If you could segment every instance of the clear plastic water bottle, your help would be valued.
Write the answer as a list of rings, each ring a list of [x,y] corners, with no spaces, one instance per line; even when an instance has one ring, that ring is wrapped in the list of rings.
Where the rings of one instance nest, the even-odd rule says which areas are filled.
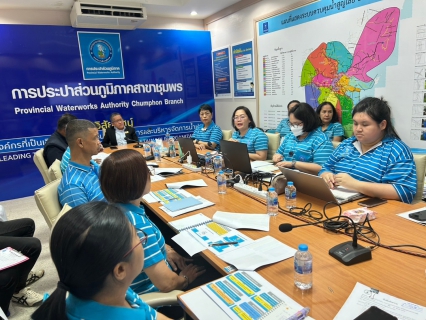
[[[291,208],[296,207],[296,201],[297,193],[296,188],[291,181],[288,181],[285,190],[286,204],[286,208],[290,209]]]
[[[160,146],[159,148],[159,146],[155,146],[154,149],[154,158],[156,162],[161,162]]]
[[[164,146],[168,148],[169,147],[168,143],[169,145],[170,134],[168,131],[165,135],[164,142]]]
[[[216,174],[223,170],[223,159],[221,155],[218,155],[213,158],[213,165],[214,171]]]
[[[298,288],[303,290],[310,289],[312,286],[313,279],[312,274],[312,263],[313,259],[312,255],[308,250],[308,246],[305,244],[300,244],[296,253],[294,257],[294,283]]]
[[[176,157],[176,153],[175,142],[173,137],[170,137],[168,141],[169,141],[169,156],[172,158]]]
[[[267,194],[267,214],[270,216],[277,216],[278,214],[278,195],[275,190],[275,188],[269,188],[269,190]]]
[[[144,145],[144,155],[145,157],[149,157],[151,154],[151,146],[147,143],[145,144]]]
[[[223,171],[220,171],[218,175],[217,175],[218,193],[221,194],[226,194],[226,187],[227,189],[226,182],[226,177]]]
[[[206,169],[210,168],[208,169],[212,168],[212,160],[210,152],[207,152],[205,155],[205,167]]]

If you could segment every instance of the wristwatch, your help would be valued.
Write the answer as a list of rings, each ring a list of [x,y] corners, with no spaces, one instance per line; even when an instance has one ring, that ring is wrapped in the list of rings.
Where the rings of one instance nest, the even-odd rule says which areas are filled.
[[[212,143],[209,141],[207,145],[209,146],[207,147],[212,147]]]
[[[292,164],[291,168],[294,169],[295,169],[296,162],[297,161],[293,159],[291,163]]]
[[[199,142],[198,138],[196,141],[195,139],[195,143],[198,144]]]

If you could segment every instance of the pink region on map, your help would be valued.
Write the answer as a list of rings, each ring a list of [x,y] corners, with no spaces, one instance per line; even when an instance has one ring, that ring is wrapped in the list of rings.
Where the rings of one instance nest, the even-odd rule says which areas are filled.
[[[319,87],[330,87],[333,83],[334,79],[328,78],[322,75],[323,74],[318,74],[312,79],[312,83]]]
[[[357,45],[354,54],[353,64],[346,74],[354,77],[364,82],[368,82],[374,80],[366,74],[371,70],[389,58],[393,51],[395,46],[400,12],[399,8],[393,7],[381,11],[372,17],[366,24]]]

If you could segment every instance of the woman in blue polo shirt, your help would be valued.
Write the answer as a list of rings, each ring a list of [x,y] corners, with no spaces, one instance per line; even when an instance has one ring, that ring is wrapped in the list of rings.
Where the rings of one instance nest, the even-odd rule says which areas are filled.
[[[318,130],[324,132],[328,136],[331,141],[335,141],[340,142],[343,140],[344,132],[342,125],[338,121],[338,117],[337,112],[334,107],[332,103],[326,101],[317,106],[316,112],[321,120],[321,124],[318,128]]]
[[[264,132],[258,128],[257,129],[251,113],[249,109],[243,106],[240,106],[235,109],[232,116],[232,122],[233,126],[236,131],[232,135],[231,139],[229,141],[239,142],[247,144],[248,153],[251,160],[266,160],[267,156],[268,146],[268,138]]]
[[[291,131],[284,139],[273,159],[277,166],[295,169],[316,175],[326,161],[333,151],[333,147],[327,136],[323,133],[317,130],[319,123],[319,118],[311,106],[306,103],[299,103],[290,110],[289,116],[289,120]]]
[[[111,154],[103,161],[100,176],[101,190],[108,201],[121,207],[130,221],[137,229],[142,231],[149,236],[145,248],[144,268],[132,283],[131,288],[139,294],[153,292],[169,292],[173,290],[183,290],[200,275],[204,273],[204,269],[191,263],[191,260],[182,257],[166,244],[163,235],[157,226],[149,219],[140,203],[143,195],[149,193],[151,187],[150,172],[143,156],[139,152],[129,149],[122,149]]]
[[[223,136],[222,131],[213,121],[213,114],[211,106],[207,104],[200,105],[199,112],[200,119],[203,123],[201,125],[197,126],[192,136],[193,141],[196,148],[200,150],[206,149],[215,150],[219,150],[219,143]]]
[[[372,197],[399,200],[407,203],[411,203],[416,192],[417,186],[416,169],[412,153],[408,146],[401,141],[391,122],[391,110],[386,100],[369,97],[362,100],[353,108],[352,115],[354,136],[343,141],[335,150],[323,167],[319,174],[331,188],[338,186],[353,190]]]
[[[67,319],[71,320],[84,319],[101,319],[105,320],[126,319],[150,320],[167,318],[153,309],[140,299],[138,295],[129,287],[132,281],[140,272],[143,267],[144,255],[144,248],[147,239],[146,235],[139,237],[137,232],[120,209],[116,206],[102,202],[90,202],[71,209],[60,218],[53,229],[50,242],[51,255],[58,272],[59,280],[57,287],[45,302],[32,314],[32,319],[39,320],[46,320]]]
[[[279,124],[275,132],[280,134],[280,137],[283,138],[288,134],[292,131],[291,130],[289,124],[289,120],[288,118],[284,118]],[[288,103],[287,108],[288,114],[293,107],[299,103],[301,102],[297,100],[293,100]]]

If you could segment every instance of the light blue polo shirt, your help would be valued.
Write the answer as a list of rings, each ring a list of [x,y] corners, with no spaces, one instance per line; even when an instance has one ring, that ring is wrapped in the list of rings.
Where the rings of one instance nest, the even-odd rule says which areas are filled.
[[[157,319],[157,312],[143,301],[140,298],[133,290],[129,288],[126,293],[125,299],[130,304],[131,308],[104,305],[92,300],[83,300],[76,297],[70,293],[66,301],[66,312],[69,320],[93,319],[112,320],[120,319],[139,320],[153,320]]]
[[[239,131],[235,131],[232,135],[232,139],[234,139],[238,141],[239,142],[247,144],[248,152],[249,153],[256,153],[256,151],[268,150],[268,138],[266,134],[264,132],[257,128],[249,128],[247,132],[244,137],[240,136]]]
[[[201,125],[197,126],[192,136],[193,139],[202,141],[203,142],[209,142],[216,143],[216,147],[215,150],[219,150],[219,143],[223,136],[221,128],[218,126],[213,122],[211,122],[211,123],[206,130],[203,130],[204,126],[204,124],[199,124]]]
[[[290,161],[294,160],[302,162],[308,162],[323,165],[328,159],[333,152],[333,145],[326,135],[320,131],[314,130],[309,133],[304,140],[300,141],[291,133],[286,136],[277,151],[278,154],[282,155],[285,161]]]
[[[321,126],[319,126],[317,130],[326,134],[329,138],[332,141],[335,136],[339,137],[343,137],[344,135],[344,131],[342,126],[340,123],[336,122],[337,123],[330,123],[326,130],[323,131]]]
[[[417,191],[417,183],[416,168],[412,153],[408,146],[398,139],[390,137],[385,137],[377,146],[362,154],[357,147],[359,143],[355,137],[351,137],[340,143],[318,174],[319,175],[327,171],[335,174],[342,173],[346,173],[355,179],[367,182],[392,184],[401,200],[406,203],[411,203]]]
[[[66,202],[69,206],[74,207],[92,201],[106,201],[106,200],[101,190],[99,179],[99,167],[96,163],[90,166],[86,166],[70,161],[58,187],[58,194],[59,200],[63,207]]]
[[[62,157],[60,167],[60,168],[63,175],[65,171],[68,166],[70,159],[70,149],[68,146],[65,152]]]
[[[289,121],[289,119],[288,118],[284,118],[279,124],[276,130],[277,133],[279,133],[281,138],[285,137],[285,136],[291,132],[291,129],[288,123]]]
[[[144,269],[156,264],[164,260],[166,264],[171,269],[167,261],[167,256],[165,242],[164,238],[161,232],[157,227],[146,215],[143,207],[138,207],[132,204],[124,204],[120,203],[119,205],[123,210],[130,221],[137,229],[142,229],[148,236],[147,242],[144,247]],[[131,288],[139,294],[160,291],[154,285],[143,270],[133,281]],[[137,233],[141,237],[144,235],[140,232]]]

